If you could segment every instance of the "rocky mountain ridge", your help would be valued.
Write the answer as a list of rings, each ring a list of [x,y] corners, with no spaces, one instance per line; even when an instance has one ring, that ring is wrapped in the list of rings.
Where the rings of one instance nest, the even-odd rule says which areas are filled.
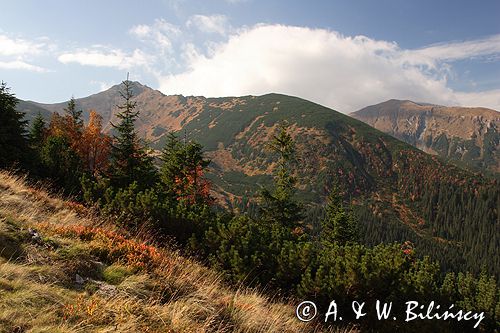
[[[500,112],[491,109],[483,108],[448,107],[436,105],[416,103],[411,101],[389,100],[389,101],[364,108],[351,114],[351,116],[424,151],[475,169],[497,173],[500,172]]]

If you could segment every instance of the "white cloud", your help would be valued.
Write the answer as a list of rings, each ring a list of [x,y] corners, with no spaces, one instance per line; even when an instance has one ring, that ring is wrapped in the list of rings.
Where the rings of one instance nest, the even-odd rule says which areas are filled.
[[[223,35],[225,34],[228,27],[228,20],[226,16],[222,15],[212,15],[208,16],[204,15],[192,15],[188,20],[185,25],[189,27],[193,26],[199,30],[206,33],[215,33]]]
[[[471,58],[481,56],[496,54],[496,55],[500,54],[500,35],[495,35],[487,38],[462,42],[444,43],[434,45],[411,52],[416,55],[438,60],[455,60]]]
[[[205,55],[191,47],[186,54],[187,69],[182,73],[159,77],[160,89],[165,93],[181,93],[187,95],[221,96],[250,94],[257,95],[276,92],[299,96],[345,112],[351,112],[367,105],[378,103],[387,99],[395,98],[444,104],[460,104],[467,105],[472,102],[500,110],[498,98],[493,97],[495,92],[473,93],[454,92],[447,84],[447,76],[451,67],[447,61],[500,52],[498,42],[500,35],[477,41],[436,45],[417,50],[403,50],[395,43],[372,39],[362,36],[348,37],[329,30],[277,25],[258,25],[253,27],[240,30],[225,42],[217,44]],[[482,97],[484,102],[478,103]]]
[[[107,90],[113,86],[115,84],[111,82],[98,81],[96,80],[92,80],[89,82],[93,85],[94,85],[98,86],[100,90],[98,91],[103,91]]]
[[[459,105],[483,107],[492,108],[500,111],[500,89],[491,90],[480,92],[456,92],[455,95]]]
[[[180,29],[176,26],[168,22],[163,19],[156,19],[152,25],[137,25],[133,27],[128,32],[143,42],[151,44],[157,48],[163,51],[171,51],[172,47],[172,43],[171,39],[181,34]]]
[[[49,39],[45,37],[43,38],[39,38],[35,41],[31,41],[23,38],[12,38],[4,34],[0,34],[0,69],[17,70],[24,70],[34,72],[48,72],[48,69],[35,65],[31,64],[32,58],[54,50],[55,46],[51,44]]]
[[[62,54],[57,58],[62,64],[75,63],[82,65],[100,67],[109,67],[121,69],[128,69],[139,66],[148,67],[153,60],[151,56],[136,48],[132,53],[128,54],[121,50],[117,49],[108,50],[98,49],[81,49],[74,52],[70,52]]]
[[[12,61],[0,61],[0,68],[2,69],[17,70],[24,70],[36,72],[46,72],[50,71],[45,68],[30,64],[24,61],[20,60],[14,60]]]
[[[19,38],[11,38],[5,35],[0,35],[0,56],[19,56],[36,54],[40,53],[46,44],[44,43],[38,43],[23,39]]]

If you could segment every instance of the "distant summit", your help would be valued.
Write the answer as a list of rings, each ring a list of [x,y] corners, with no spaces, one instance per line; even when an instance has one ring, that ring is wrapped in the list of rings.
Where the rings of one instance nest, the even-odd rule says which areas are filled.
[[[479,170],[500,173],[500,112],[491,109],[476,107],[448,107],[425,103],[416,103],[411,101],[392,99],[382,103],[364,108],[350,115],[380,130],[412,145],[428,153],[435,154],[455,162]]]

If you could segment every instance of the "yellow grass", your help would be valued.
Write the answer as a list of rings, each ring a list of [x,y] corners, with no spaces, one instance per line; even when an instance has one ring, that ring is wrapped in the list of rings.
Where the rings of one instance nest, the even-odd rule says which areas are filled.
[[[81,205],[63,200],[49,194],[42,189],[29,187],[24,179],[5,172],[0,172],[0,333],[15,332],[319,332],[327,329],[299,322],[294,315],[294,305],[271,300],[254,290],[242,288],[236,290],[224,284],[219,274],[172,250],[145,244],[143,240],[125,236],[112,226],[94,217]],[[33,240],[27,228],[35,228],[43,238],[39,241]],[[77,275],[86,281],[80,284],[76,283]],[[328,329],[332,332],[346,332],[351,330]]]

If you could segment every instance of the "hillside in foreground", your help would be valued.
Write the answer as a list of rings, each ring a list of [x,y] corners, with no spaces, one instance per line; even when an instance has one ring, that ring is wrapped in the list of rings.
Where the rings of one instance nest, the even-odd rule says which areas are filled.
[[[127,237],[105,223],[90,216],[83,206],[51,196],[42,190],[31,188],[21,179],[1,171],[0,176],[0,332],[221,332],[310,332],[319,330],[303,324],[294,317],[293,305],[271,301],[253,290],[243,289],[233,290],[223,284],[219,275],[172,250],[148,245],[139,238]]]

